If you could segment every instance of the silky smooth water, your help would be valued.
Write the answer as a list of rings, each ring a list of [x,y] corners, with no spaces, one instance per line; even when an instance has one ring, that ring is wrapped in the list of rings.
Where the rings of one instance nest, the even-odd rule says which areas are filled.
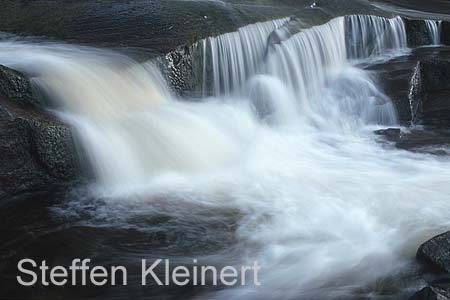
[[[268,24],[245,34],[243,39],[223,38],[220,51],[231,54],[229,65],[220,63],[221,71],[236,82],[216,90],[217,95],[198,103],[184,102],[172,95],[163,78],[151,63],[138,63],[123,55],[110,51],[77,46],[6,41],[0,43],[0,63],[27,72],[34,82],[57,107],[58,113],[76,128],[98,179],[94,195],[108,195],[109,203],[98,212],[104,222],[101,226],[120,226],[123,214],[129,217],[156,199],[164,199],[170,213],[193,218],[200,224],[209,214],[189,215],[189,207],[203,206],[211,215],[221,211],[233,211],[239,216],[234,233],[236,243],[230,248],[213,254],[219,264],[250,263],[257,259],[263,267],[260,287],[231,288],[209,295],[215,299],[282,299],[335,298],[365,287],[378,279],[403,270],[412,261],[417,246],[432,235],[448,228],[450,162],[448,158],[408,152],[377,144],[372,129],[397,123],[395,112],[390,101],[377,86],[368,73],[353,66],[352,57],[360,59],[405,46],[400,20],[357,17],[351,18],[352,41],[364,41],[365,48],[347,48],[345,18],[303,31],[277,44],[259,45],[264,41],[259,35]],[[240,49],[258,49],[252,62],[256,67],[249,66]],[[385,32],[383,39],[371,40],[380,31]],[[94,202],[88,211],[97,213]],[[202,232],[191,230],[201,239]],[[190,230],[189,224],[179,230]]]
[[[438,45],[440,44],[441,28],[441,21],[431,20],[425,20],[426,25],[428,30],[431,37],[432,43],[434,45]]]

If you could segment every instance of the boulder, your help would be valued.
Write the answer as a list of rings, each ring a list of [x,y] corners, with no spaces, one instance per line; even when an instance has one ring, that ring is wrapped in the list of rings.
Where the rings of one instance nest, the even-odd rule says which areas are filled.
[[[416,256],[419,262],[430,268],[445,272],[450,273],[450,231],[435,237],[421,245],[418,250]]]
[[[426,287],[421,290],[412,296],[409,300],[450,300],[450,293],[447,289],[439,288],[441,287],[429,286],[431,287]]]
[[[10,195],[42,188],[54,184],[66,183],[80,178],[81,170],[78,154],[70,127],[36,105],[38,103],[33,97],[28,79],[20,73],[1,66],[0,87],[0,154],[0,195]]]

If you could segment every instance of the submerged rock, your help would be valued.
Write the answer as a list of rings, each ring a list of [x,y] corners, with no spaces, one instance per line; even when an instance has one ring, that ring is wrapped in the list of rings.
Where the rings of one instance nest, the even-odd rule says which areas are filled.
[[[401,130],[398,128],[387,128],[389,129],[385,129],[377,130],[374,132],[375,134],[385,136],[388,140],[397,141],[400,139],[401,135]]]
[[[1,66],[0,87],[0,154],[0,194],[15,194],[45,187],[52,184],[64,183],[79,178],[81,170],[77,152],[70,127],[33,104],[37,103],[32,96],[30,83],[26,77],[20,73]]]
[[[409,300],[450,300],[450,292],[446,289],[444,289],[439,287],[429,286],[431,287],[426,287],[421,290],[412,296]]]
[[[439,271],[444,271],[450,274],[450,231],[437,236],[426,242],[420,246],[417,252],[417,260],[426,266],[430,267]]]
[[[426,153],[436,155],[450,155],[450,132],[435,129],[433,130],[413,130],[406,133],[402,134],[401,138],[396,141],[396,147],[398,148],[415,152]]]

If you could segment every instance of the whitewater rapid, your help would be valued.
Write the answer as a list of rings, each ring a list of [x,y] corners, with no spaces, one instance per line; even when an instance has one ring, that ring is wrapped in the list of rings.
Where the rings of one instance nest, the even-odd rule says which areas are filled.
[[[407,267],[419,243],[449,227],[450,162],[448,158],[407,152],[376,142],[373,129],[396,124],[396,113],[388,97],[381,91],[368,73],[355,67],[352,60],[366,58],[388,52],[405,50],[406,40],[401,19],[355,16],[352,20],[355,44],[375,36],[370,24],[377,24],[374,31],[387,39],[377,41],[373,52],[357,48],[347,49],[345,18],[337,18],[326,24],[302,31],[277,44],[269,45],[265,42],[271,32],[284,24],[286,20],[244,28],[238,33],[206,41],[214,45],[206,48],[216,52],[218,42],[223,52],[232,51],[237,59],[221,64],[213,73],[214,96],[195,103],[182,101],[172,94],[163,77],[152,63],[138,63],[124,55],[111,51],[78,46],[18,41],[0,41],[0,63],[25,72],[31,76],[33,84],[44,93],[60,116],[73,125],[98,179],[96,193],[109,195],[111,207],[119,203],[127,215],[127,201],[144,206],[162,195],[173,214],[186,214],[185,205],[237,211],[240,216],[235,233],[237,243],[232,250],[234,263],[258,261],[263,267],[261,274],[262,286],[226,290],[212,295],[217,299],[295,299],[321,295],[322,299],[348,293]],[[254,46],[257,60],[239,74],[239,65]],[[229,263],[226,249],[214,255],[223,263]],[[237,71],[239,78],[229,77]]]

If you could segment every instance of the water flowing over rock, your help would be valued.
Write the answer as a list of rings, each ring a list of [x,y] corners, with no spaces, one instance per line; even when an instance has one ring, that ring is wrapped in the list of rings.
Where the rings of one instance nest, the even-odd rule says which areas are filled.
[[[415,47],[427,45],[439,45],[441,41],[441,21],[433,20],[422,20],[405,18],[404,20],[405,24],[408,44],[408,47]]]
[[[375,16],[356,15],[347,17],[348,27],[348,47],[349,57],[357,59],[366,58],[375,55],[379,55],[384,53],[388,50],[398,51],[406,49],[407,45],[406,41],[406,32],[404,22],[401,17],[396,17],[391,19]]]
[[[229,94],[233,91],[239,91],[250,77],[262,71],[262,67],[263,59],[267,53],[268,41],[269,37],[274,31],[287,23],[290,19],[280,19],[275,21],[251,25],[241,28],[238,32],[225,34],[207,39],[207,46],[212,64],[213,88],[213,95]]]
[[[445,95],[448,93],[448,86],[446,78],[448,70],[448,61],[450,58],[450,49],[444,45],[437,47],[423,47],[415,49],[409,54],[400,56],[391,60],[368,66],[368,69],[374,72],[384,91],[391,99],[395,106],[398,113],[399,120],[404,124],[417,124],[445,126],[448,124],[448,109]]]
[[[442,21],[430,20],[425,20],[426,25],[430,36],[431,36],[431,44],[434,45],[438,45],[440,44],[441,32]]]
[[[173,255],[181,261],[197,254],[221,264],[233,257],[233,263],[245,262],[249,253],[264,264],[263,286],[256,288],[252,285],[211,291],[212,299],[351,299],[361,290],[393,274],[407,272],[411,261],[410,250],[431,231],[448,221],[450,187],[446,182],[450,175],[448,159],[380,146],[373,133],[376,128],[392,128],[376,132],[401,143],[404,135],[398,128],[398,117],[391,100],[381,88],[374,73],[362,67],[389,60],[407,52],[407,34],[404,19],[365,15],[333,17],[329,15],[310,26],[299,19],[285,18],[246,26],[235,32],[213,36],[171,51],[156,61],[136,59],[118,51],[82,46],[16,39],[0,41],[0,62],[32,76],[33,85],[71,127],[56,128],[47,118],[38,123],[14,117],[5,126],[7,134],[20,138],[9,150],[36,149],[24,152],[33,164],[37,161],[48,178],[64,176],[64,163],[72,152],[63,153],[64,143],[57,145],[53,154],[53,137],[62,142],[74,131],[96,176],[89,193],[94,199],[74,199],[56,208],[58,216],[86,215],[90,226],[121,230],[120,245],[134,254],[130,258],[147,254],[146,242],[135,247],[135,236],[162,244],[164,254]],[[407,65],[409,72],[402,81],[411,120],[410,82],[417,63],[416,59]],[[0,115],[7,119],[20,113],[5,106]],[[323,1],[317,1],[306,10],[322,10]],[[425,74],[416,74],[418,87],[423,84]],[[218,225],[219,240],[215,231],[204,230],[212,225]],[[165,233],[174,233],[175,237],[172,241]],[[16,164],[23,160],[6,158]],[[55,157],[56,161],[48,162],[48,156]],[[35,111],[41,120],[43,111]]]

